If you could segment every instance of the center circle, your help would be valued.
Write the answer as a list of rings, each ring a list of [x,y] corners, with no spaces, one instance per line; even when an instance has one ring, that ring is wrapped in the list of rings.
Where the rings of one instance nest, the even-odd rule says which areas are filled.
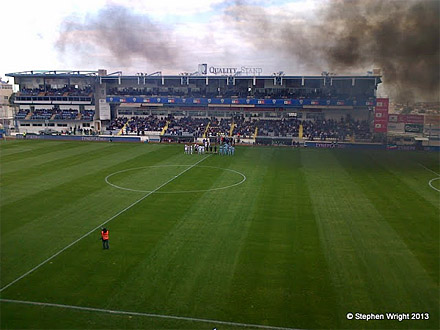
[[[438,178],[434,178],[429,181],[429,183],[428,183],[431,188],[435,190],[440,192],[440,190],[438,186],[439,186],[439,183],[435,181],[437,181],[440,180],[440,177],[436,177]],[[433,184],[433,182],[436,182],[436,184]]]
[[[126,169],[112,173],[105,177],[105,182],[115,188],[128,191],[147,193],[167,194],[205,192],[227,189],[241,184],[246,180],[246,176],[240,172],[235,170],[219,167],[209,166],[175,165],[154,165],[150,166],[146,166]],[[205,188],[202,186],[216,181],[217,175],[220,171],[230,173],[223,185],[211,188]],[[166,191],[166,185],[173,182],[177,178],[181,177],[185,179],[183,183],[179,181],[181,187],[176,190]],[[192,172],[199,171],[199,173],[194,173],[190,180],[183,175],[190,166]],[[182,169],[177,173],[171,169],[180,167]],[[154,191],[163,184],[164,189]],[[147,189],[141,185],[149,185],[153,185]]]

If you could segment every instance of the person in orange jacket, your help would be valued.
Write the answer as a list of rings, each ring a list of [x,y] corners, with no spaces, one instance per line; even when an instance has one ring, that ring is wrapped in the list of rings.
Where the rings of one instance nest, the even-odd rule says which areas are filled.
[[[102,228],[101,234],[101,238],[103,245],[103,249],[109,249],[109,232],[106,228]]]

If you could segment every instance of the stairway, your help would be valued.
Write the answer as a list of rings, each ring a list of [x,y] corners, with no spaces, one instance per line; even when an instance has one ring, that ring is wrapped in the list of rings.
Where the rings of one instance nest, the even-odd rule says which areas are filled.
[[[119,131],[117,134],[117,136],[123,135],[123,133],[128,124],[129,121],[127,121],[124,125]]]
[[[234,128],[237,126],[233,121],[231,124],[231,127],[229,133],[229,137],[232,137],[233,135]]]
[[[210,122],[209,122],[205,129],[203,136],[203,138],[206,138],[206,136],[208,132],[210,126]]]
[[[160,134],[162,136],[164,135],[168,128],[168,124],[169,126],[170,121],[167,121]]]

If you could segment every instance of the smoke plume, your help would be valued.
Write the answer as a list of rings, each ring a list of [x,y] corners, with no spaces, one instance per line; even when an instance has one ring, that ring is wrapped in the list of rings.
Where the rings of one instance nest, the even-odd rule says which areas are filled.
[[[266,8],[248,4],[244,1],[237,1],[231,4],[225,12],[226,19],[248,40],[252,40],[255,48],[270,47],[285,56],[290,56],[298,63],[311,70],[320,71],[330,71],[338,73],[348,73],[353,70],[377,68],[382,69],[384,84],[389,94],[402,100],[408,100],[414,97],[435,100],[439,98],[440,55],[439,50],[439,0],[331,0],[322,4],[316,11],[307,16],[297,17],[287,12],[275,15]]]
[[[79,57],[82,62],[90,61],[91,54],[99,54],[115,67],[128,66],[133,62],[139,63],[146,62],[158,66],[173,67],[178,61],[179,54],[177,47],[173,47],[173,31],[169,28],[150,20],[148,16],[136,13],[125,7],[117,5],[108,5],[100,10],[97,14],[89,15],[83,20],[76,17],[67,17],[61,25],[61,31],[55,46],[62,55],[67,51]]]

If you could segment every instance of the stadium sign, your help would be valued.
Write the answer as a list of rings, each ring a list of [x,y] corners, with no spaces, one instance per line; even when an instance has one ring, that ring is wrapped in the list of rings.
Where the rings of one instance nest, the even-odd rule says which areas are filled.
[[[208,70],[209,74],[220,75],[236,75],[240,74],[245,75],[251,75],[255,76],[261,74],[263,70],[262,68],[254,67],[248,67],[244,66],[238,67],[220,67],[210,66]]]
[[[423,124],[405,124],[404,128],[405,132],[416,133],[423,133]]]

